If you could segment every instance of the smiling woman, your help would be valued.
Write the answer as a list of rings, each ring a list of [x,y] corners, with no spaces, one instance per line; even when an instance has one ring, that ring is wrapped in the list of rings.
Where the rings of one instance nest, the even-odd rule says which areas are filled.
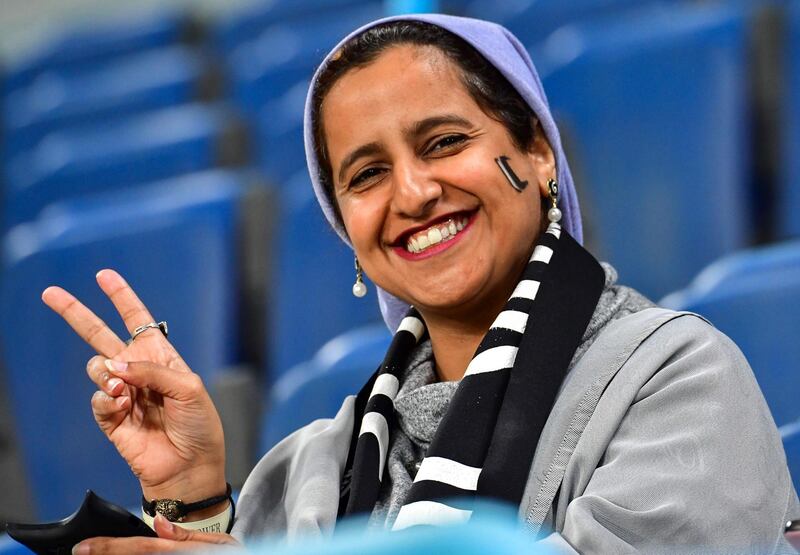
[[[459,379],[480,340],[509,297],[532,252],[535,239],[542,229],[540,198],[546,194],[546,181],[556,175],[552,151],[542,134],[538,134],[525,151],[516,146],[504,124],[485,113],[463,86],[459,70],[439,49],[404,45],[389,49],[369,65],[347,72],[332,86],[321,106],[321,126],[331,167],[334,194],[347,234],[366,273],[389,293],[418,308],[427,323],[435,353],[449,342],[440,334],[459,335],[465,340],[459,356],[436,356],[442,379]],[[493,160],[501,154],[510,155],[521,177],[541,185],[521,193],[511,187]],[[530,114],[527,125],[533,129],[535,119]],[[364,122],[356,127],[346,123],[352,120]]]
[[[385,320],[396,334],[383,363],[357,396],[347,398],[335,419],[315,422],[288,437],[262,458],[242,490],[232,532],[239,540],[271,532],[291,538],[306,534],[330,534],[341,517],[369,514],[369,527],[395,529],[468,521],[481,511],[480,498],[510,502],[542,542],[566,553],[615,553],[641,551],[782,552],[789,549],[782,535],[784,523],[800,515],[777,430],[746,361],[733,343],[698,316],[660,309],[632,289],[616,284],[616,272],[582,248],[580,214],[566,158],[535,69],[520,43],[503,28],[486,22],[436,15],[394,17],[365,26],[342,41],[318,68],[307,101],[305,131],[310,174],[323,212],[376,285]],[[88,372],[101,390],[93,404],[97,422],[136,471],[146,496],[193,501],[219,494],[224,485],[221,427],[204,389],[164,337],[152,330],[126,348],[89,312],[62,290],[50,289],[44,299],[107,359],[93,359]],[[179,549],[184,541],[229,542],[230,535],[177,533],[161,517],[155,522],[160,539],[89,540],[94,547],[120,552]],[[152,319],[118,275],[103,272],[98,278],[133,329]],[[186,520],[229,524],[231,509],[226,500]]]

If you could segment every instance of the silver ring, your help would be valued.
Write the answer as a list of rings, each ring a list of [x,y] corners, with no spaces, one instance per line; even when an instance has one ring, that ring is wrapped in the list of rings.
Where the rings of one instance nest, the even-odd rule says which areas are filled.
[[[157,322],[151,322],[138,327],[134,330],[128,343],[129,344],[135,340],[137,336],[149,329],[159,329],[166,339],[168,336],[168,327],[166,321]]]

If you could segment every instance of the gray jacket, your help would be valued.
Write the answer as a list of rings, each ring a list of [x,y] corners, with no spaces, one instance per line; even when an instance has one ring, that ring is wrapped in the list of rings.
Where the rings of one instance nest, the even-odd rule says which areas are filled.
[[[745,358],[730,340],[696,315],[652,308],[622,317],[608,324],[568,374],[541,437],[520,507],[520,517],[533,532],[552,531],[542,542],[566,553],[621,553],[659,550],[724,552],[793,553],[781,534],[786,520],[800,518],[800,504],[792,485],[778,432]],[[339,498],[339,483],[348,451],[353,422],[354,397],[348,397],[333,420],[319,420],[295,432],[266,454],[251,473],[240,495],[233,535],[241,538],[280,533],[290,540],[304,534],[328,535],[334,528]]]

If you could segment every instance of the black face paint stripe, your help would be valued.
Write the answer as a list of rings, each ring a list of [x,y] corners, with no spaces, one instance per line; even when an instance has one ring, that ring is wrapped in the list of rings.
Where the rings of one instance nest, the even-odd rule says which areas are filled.
[[[513,188],[519,192],[522,192],[528,185],[528,181],[520,180],[509,164],[509,157],[503,155],[494,159]]]

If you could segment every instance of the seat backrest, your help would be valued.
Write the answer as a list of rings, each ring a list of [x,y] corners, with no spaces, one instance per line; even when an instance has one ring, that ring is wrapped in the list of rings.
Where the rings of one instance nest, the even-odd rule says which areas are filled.
[[[210,168],[235,161],[230,150],[229,145],[236,142],[237,123],[224,109],[214,106],[191,104],[166,109],[85,130],[69,132],[65,131],[49,135],[33,150],[17,157],[8,167],[4,212],[4,224],[6,228],[34,217],[48,203],[92,193],[123,188]]]
[[[382,5],[382,0],[295,0],[291,2],[254,2],[220,17],[213,24],[210,30],[212,46],[223,55],[228,55],[243,43],[251,41],[262,35],[268,27],[278,24],[300,24],[311,19],[324,19],[335,17],[343,11],[372,4],[378,6]]]
[[[560,127],[584,213],[585,235],[590,248],[617,267],[622,281],[656,298],[687,284],[698,271],[713,260],[744,245],[750,236],[747,208],[748,140],[746,109],[747,75],[745,63],[746,29],[741,11],[718,6],[674,5],[667,9],[652,7],[621,15],[613,19],[567,26],[553,33],[532,55],[541,72],[550,103]]]
[[[12,539],[7,534],[3,534],[0,538],[0,555],[30,555],[31,551],[26,547]]]
[[[197,33],[197,25],[185,11],[172,9],[156,9],[144,11],[138,9],[133,11],[128,10],[102,22],[93,21],[90,25],[68,28],[45,43],[26,57],[16,61],[7,69],[6,78],[2,86],[5,91],[10,91],[30,83],[43,73],[53,69],[80,70],[91,64],[106,62],[116,57],[165,46],[189,39]]]
[[[351,288],[355,278],[353,253],[330,228],[319,208],[305,169],[275,192],[279,200],[280,211],[275,221],[273,236],[273,274],[267,300],[267,326],[270,331],[265,344],[270,380],[274,381],[291,367],[310,358],[330,339],[354,327],[381,320],[373,285],[365,299],[352,296]]]
[[[714,326],[733,339],[748,359],[776,422],[780,426],[800,419],[800,371],[800,344],[795,340],[800,328],[798,313],[800,305],[800,240],[746,251],[719,260],[700,273],[688,288],[663,299],[660,303],[670,308],[696,312],[708,318]]]
[[[327,51],[349,32],[363,24],[382,16],[384,12],[380,3],[368,2],[341,10],[334,14],[310,16],[300,21],[275,24],[265,29],[256,39],[238,46],[228,57],[226,62],[232,84],[232,99],[239,108],[248,114],[255,114],[267,101],[278,98],[299,81],[309,79]]]
[[[3,334],[1,346],[19,444],[40,519],[65,518],[80,502],[87,487],[124,506],[136,506],[138,486],[123,461],[93,423],[89,401],[95,388],[85,375],[85,363],[95,353],[58,317],[39,300],[43,289],[55,283],[72,292],[113,328],[122,339],[128,337],[116,312],[94,282],[94,273],[109,266],[122,273],[157,319],[169,322],[171,340],[193,370],[211,387],[222,370],[238,362],[237,219],[244,187],[239,175],[219,172],[145,188],[140,197],[129,194],[112,195],[51,208],[51,217],[11,230],[4,243],[5,265],[1,289]]]
[[[293,86],[281,97],[266,103],[260,111],[255,124],[257,140],[254,146],[254,154],[259,168],[269,179],[278,184],[283,184],[306,167],[303,133],[303,121],[305,100],[310,81],[306,79],[299,82]]]
[[[776,206],[778,221],[778,232],[783,237],[800,237],[800,173],[800,105],[797,101],[800,96],[800,5],[796,2],[785,2],[786,18],[786,26],[785,47],[783,59],[784,67],[783,113],[781,117],[784,134],[782,138],[782,161],[781,178]]]
[[[13,155],[33,146],[47,134],[64,128],[85,127],[89,125],[116,120],[142,112],[190,102],[198,99],[203,90],[211,88],[211,77],[207,61],[200,53],[185,46],[175,45],[126,56],[90,67],[82,71],[48,70],[27,86],[11,91],[2,101],[2,124],[4,128],[4,157],[9,160]]]
[[[264,453],[292,432],[316,419],[334,417],[346,396],[357,394],[382,361],[392,337],[383,322],[373,325],[348,331],[325,344],[311,360],[298,364],[278,379],[269,392],[261,435],[260,452]]]
[[[663,0],[517,0],[502,2],[497,2],[490,0],[472,0],[464,7],[464,15],[496,22],[507,28],[525,44],[533,44],[545,39],[549,34],[564,25],[615,14],[634,8],[638,8],[648,4],[663,3]]]

